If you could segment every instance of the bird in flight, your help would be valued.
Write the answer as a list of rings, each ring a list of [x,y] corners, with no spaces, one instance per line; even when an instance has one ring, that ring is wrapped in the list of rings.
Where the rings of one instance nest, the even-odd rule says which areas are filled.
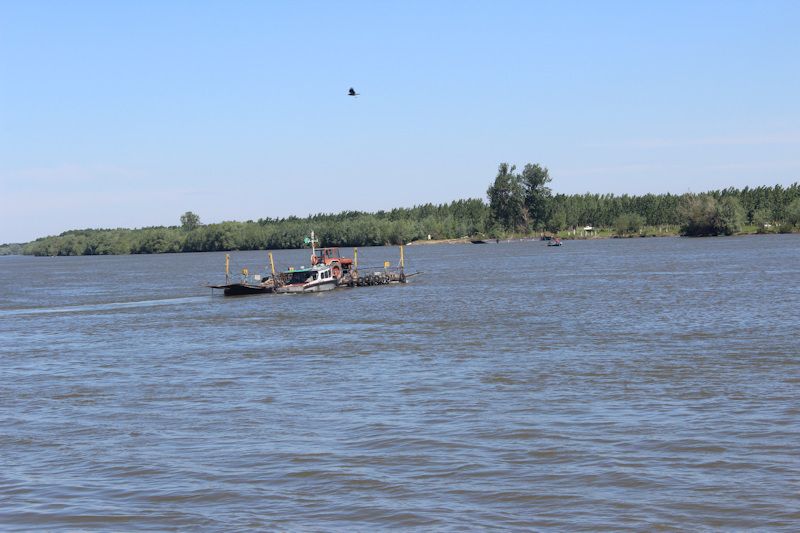
[[[357,97],[359,94],[351,87],[350,89],[349,87],[348,95],[350,96]]]

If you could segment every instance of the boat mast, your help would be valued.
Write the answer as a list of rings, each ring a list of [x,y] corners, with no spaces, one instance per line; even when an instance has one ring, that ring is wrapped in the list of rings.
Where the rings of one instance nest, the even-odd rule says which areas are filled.
[[[312,257],[315,256],[315,244],[319,242],[315,239],[315,234],[313,230],[311,232],[311,238],[306,237],[305,239],[305,243],[308,244],[310,243],[312,247]]]

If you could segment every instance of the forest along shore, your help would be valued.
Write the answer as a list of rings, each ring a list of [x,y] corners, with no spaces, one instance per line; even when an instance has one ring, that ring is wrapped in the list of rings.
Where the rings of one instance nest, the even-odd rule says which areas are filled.
[[[487,191],[488,203],[480,199],[457,200],[447,204],[428,204],[373,213],[350,211],[333,214],[318,214],[307,217],[269,218],[243,222],[201,223],[199,215],[189,211],[180,216],[180,226],[159,227],[73,230],[23,243],[0,245],[0,255],[18,254],[44,256],[109,255],[244,250],[294,249],[309,231],[314,230],[323,245],[345,247],[468,242],[472,240],[499,240],[534,239],[543,234],[557,236],[563,239],[653,236],[705,236],[768,233],[791,233],[800,231],[800,184],[722,189],[698,194],[647,194],[642,196],[590,194],[573,195],[553,194],[547,184],[551,181],[547,169],[537,165],[526,165],[522,173],[515,173],[515,167],[502,164],[494,181]]]
[[[478,236],[449,239],[421,239],[405,243],[409,246],[445,244],[473,244],[473,241],[480,240],[486,243],[505,242],[518,242],[535,241],[557,237],[562,240],[618,239],[623,238],[642,238],[681,237],[681,233],[676,228],[668,229],[647,228],[635,233],[620,233],[610,229],[599,229],[591,231],[581,230],[575,232],[567,230],[554,233],[548,233],[533,235],[512,235],[501,238],[490,238]],[[800,233],[798,229],[791,231],[771,231],[767,228],[757,228],[753,226],[731,235],[741,236],[754,235],[766,235],[782,233]]]

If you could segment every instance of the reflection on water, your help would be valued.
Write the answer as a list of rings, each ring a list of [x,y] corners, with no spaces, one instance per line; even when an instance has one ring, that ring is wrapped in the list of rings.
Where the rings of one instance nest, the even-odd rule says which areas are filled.
[[[289,298],[272,295],[232,298],[212,297],[204,282],[220,280],[225,254],[60,258],[0,257],[0,455],[0,521],[6,529],[130,530],[135,529],[308,530],[435,529],[797,529],[800,358],[796,319],[800,301],[800,237],[788,235],[713,239],[649,239],[572,242],[550,249],[540,242],[411,247],[406,255],[411,269],[427,272],[408,285],[363,288]],[[360,260],[376,264],[397,259],[395,248],[359,249]],[[266,266],[266,252],[236,252],[233,258],[255,271]],[[275,253],[281,266],[308,262],[307,250]]]

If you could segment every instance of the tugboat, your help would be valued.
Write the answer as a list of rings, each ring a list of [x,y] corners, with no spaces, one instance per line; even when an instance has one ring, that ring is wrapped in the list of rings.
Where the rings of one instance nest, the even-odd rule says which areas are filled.
[[[282,272],[276,271],[272,253],[268,253],[271,275],[250,275],[248,268],[243,268],[241,282],[232,282],[230,274],[230,256],[226,253],[225,272],[225,284],[216,285],[206,284],[211,289],[222,289],[225,296],[265,293],[289,294],[321,292],[335,289],[339,287],[357,287],[398,283],[406,283],[408,278],[422,273],[418,272],[406,275],[404,259],[404,247],[400,245],[400,261],[398,266],[394,267],[386,260],[382,267],[367,267],[359,271],[357,249],[353,249],[353,258],[342,257],[338,248],[316,248],[316,240],[313,231],[310,238],[306,237],[303,243],[312,245],[311,267],[292,268]]]
[[[279,274],[280,285],[275,288],[274,292],[281,294],[306,293],[319,292],[331,290],[335,289],[339,284],[339,280],[334,274],[334,267],[330,265],[316,264],[310,268],[292,269]]]
[[[308,269],[302,268],[298,270],[293,269],[283,273],[279,277],[279,286],[275,288],[275,293],[302,293],[321,292],[335,289],[340,283],[343,276],[350,273],[352,267],[353,259],[340,256],[339,248],[316,248],[317,241],[312,230],[311,237],[305,239],[305,244],[311,244],[312,252],[310,257],[312,266]]]

